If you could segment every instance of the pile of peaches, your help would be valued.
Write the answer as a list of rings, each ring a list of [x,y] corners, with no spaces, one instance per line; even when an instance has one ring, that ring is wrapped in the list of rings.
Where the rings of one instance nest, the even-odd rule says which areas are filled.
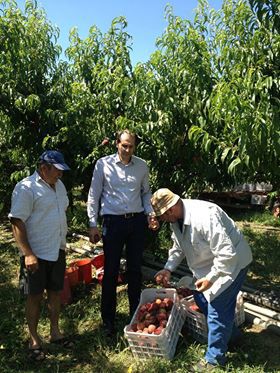
[[[154,301],[143,304],[139,307],[134,323],[130,325],[130,331],[140,333],[144,333],[158,335],[162,333],[168,322],[169,317],[173,306],[173,300],[169,298],[159,299],[161,298],[155,298]]]
[[[191,290],[187,288],[179,287],[181,288],[178,288],[176,289],[179,299],[182,299],[187,297],[193,294],[192,290]]]

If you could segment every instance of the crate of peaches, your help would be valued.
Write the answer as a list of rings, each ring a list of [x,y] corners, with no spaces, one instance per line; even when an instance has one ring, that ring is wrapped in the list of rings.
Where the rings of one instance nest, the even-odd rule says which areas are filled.
[[[203,343],[207,343],[208,339],[208,330],[206,318],[198,306],[195,302],[193,296],[189,296],[186,298],[184,298],[180,301],[186,314],[186,325],[190,333],[198,342]],[[236,305],[234,323],[235,321],[236,326],[240,326],[245,320],[245,316],[243,300],[242,292],[238,292],[237,301]]]
[[[131,350],[134,356],[138,358],[143,359],[153,356],[163,357],[167,359],[172,359],[175,353],[176,347],[180,332],[185,320],[186,315],[179,299],[176,289],[146,289],[142,291],[139,305],[129,325],[124,328],[124,334],[128,341]]]

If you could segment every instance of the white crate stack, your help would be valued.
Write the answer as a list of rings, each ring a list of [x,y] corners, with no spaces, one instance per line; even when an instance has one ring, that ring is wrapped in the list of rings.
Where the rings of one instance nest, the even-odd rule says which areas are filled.
[[[185,321],[186,313],[182,305],[179,300],[176,289],[146,289],[142,291],[139,305],[131,321],[131,323],[124,328],[124,334],[128,341],[131,350],[134,356],[140,359],[146,359],[153,356],[162,357],[171,360],[174,356],[181,329]],[[163,299],[166,298],[170,298],[173,302],[173,306],[166,326],[163,330],[161,334],[157,335],[144,333],[135,332],[131,331],[131,325],[137,322],[138,311],[143,304],[154,301],[157,298]]]
[[[194,305],[195,303],[193,296],[191,296],[181,300],[184,309],[186,314],[186,325],[190,333],[198,342],[203,343],[207,343],[208,339],[208,329],[205,315],[201,312],[197,311],[191,309],[190,306]],[[235,313],[235,323],[237,327],[244,323],[245,319],[245,314],[244,309],[242,292],[239,292],[237,299],[237,303]]]

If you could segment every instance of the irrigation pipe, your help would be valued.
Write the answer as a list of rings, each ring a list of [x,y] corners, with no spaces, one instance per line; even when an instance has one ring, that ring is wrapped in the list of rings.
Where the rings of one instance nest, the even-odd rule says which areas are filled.
[[[252,304],[248,302],[244,302],[244,308],[248,310],[252,311],[269,318],[278,321],[280,321],[280,315],[279,313],[267,308],[262,307]]]

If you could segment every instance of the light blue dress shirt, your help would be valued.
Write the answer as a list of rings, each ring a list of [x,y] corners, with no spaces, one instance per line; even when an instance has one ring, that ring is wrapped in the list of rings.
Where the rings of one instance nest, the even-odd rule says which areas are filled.
[[[116,215],[122,215],[128,213],[135,213],[144,211],[146,215],[153,211],[150,201],[151,197],[151,193],[149,185],[149,170],[146,162],[140,158],[133,155],[130,162],[126,165],[121,162],[118,153],[100,158],[96,163],[94,170],[90,188],[88,196],[87,209],[90,227],[96,227],[98,215],[102,216],[107,214]]]

